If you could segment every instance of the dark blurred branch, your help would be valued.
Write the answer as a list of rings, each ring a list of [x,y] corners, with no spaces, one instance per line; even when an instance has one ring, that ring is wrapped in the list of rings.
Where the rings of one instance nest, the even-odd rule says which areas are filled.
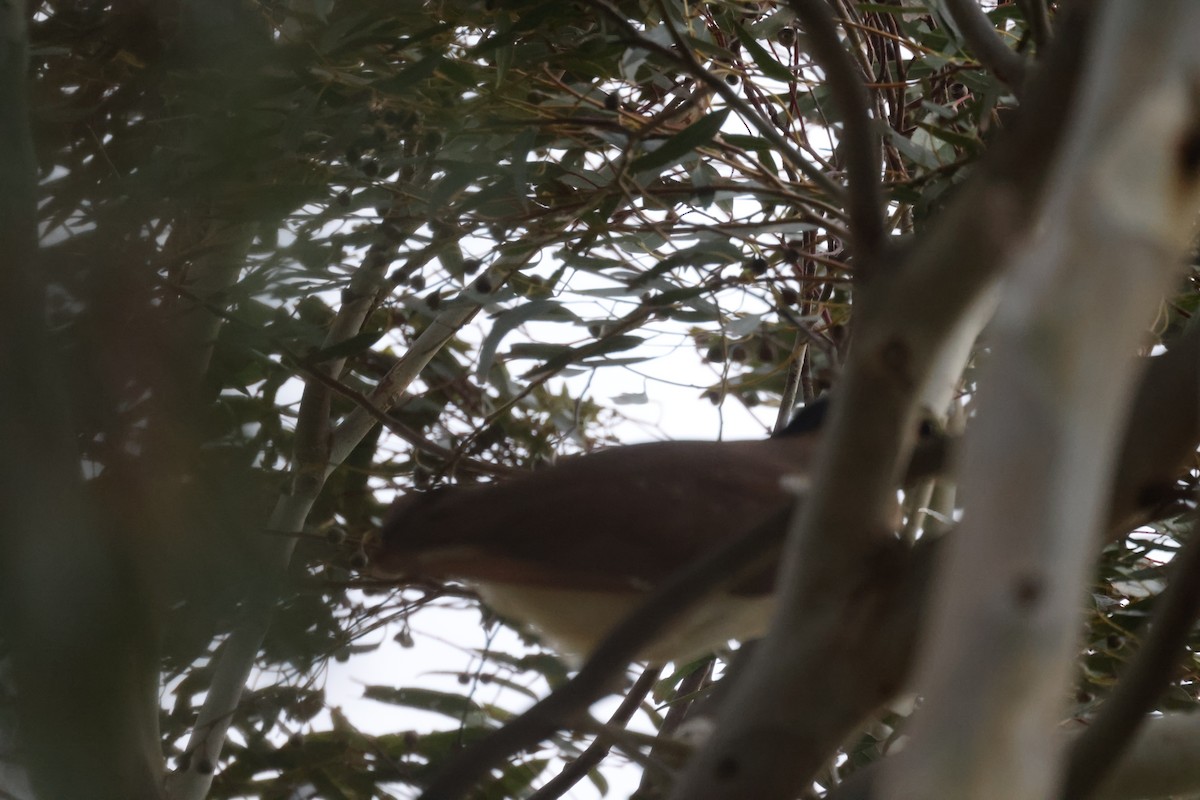
[[[1049,43],[1051,35],[1051,29],[1046,0],[1015,0],[1026,20],[1032,35],[1033,40],[1040,52]]]
[[[976,0],[945,0],[950,15],[978,60],[1002,82],[1019,95],[1026,77],[1025,59],[1006,45],[984,13]]]
[[[134,567],[133,544],[105,526],[85,498],[71,406],[65,390],[60,357],[45,328],[45,275],[37,266],[37,169],[29,116],[27,3],[17,0],[0,5],[0,203],[0,421],[0,624],[12,658],[22,757],[39,797],[72,800],[159,797],[162,763],[157,727],[157,663],[148,603]]]

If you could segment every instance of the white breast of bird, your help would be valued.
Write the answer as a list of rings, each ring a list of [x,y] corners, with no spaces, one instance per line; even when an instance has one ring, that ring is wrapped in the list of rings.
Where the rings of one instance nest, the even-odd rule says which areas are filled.
[[[472,582],[483,601],[502,616],[528,625],[574,666],[579,666],[610,631],[636,610],[646,597],[644,593],[534,587],[494,582]],[[638,659],[657,664],[694,659],[726,646],[730,640],[747,640],[760,637],[765,633],[774,604],[772,595],[743,596],[718,592],[697,603],[679,622],[668,629],[638,654]]]

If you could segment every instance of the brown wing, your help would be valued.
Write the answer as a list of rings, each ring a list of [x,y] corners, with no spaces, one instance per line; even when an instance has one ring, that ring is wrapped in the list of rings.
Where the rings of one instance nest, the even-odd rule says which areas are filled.
[[[622,447],[568,460],[551,469],[520,476],[500,484],[449,489],[427,495],[411,495],[398,501],[384,527],[381,546],[372,559],[379,574],[470,578],[548,586],[574,585],[595,589],[648,588],[712,548],[746,532],[792,502],[794,496],[781,486],[781,478],[807,470],[813,441],[800,437],[749,442],[668,442]]]

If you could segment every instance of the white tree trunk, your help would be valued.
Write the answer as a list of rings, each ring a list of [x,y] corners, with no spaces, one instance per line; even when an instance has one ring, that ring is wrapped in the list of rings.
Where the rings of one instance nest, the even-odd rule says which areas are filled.
[[[1104,526],[1113,461],[1136,374],[1134,354],[1164,295],[1177,275],[1197,210],[1195,133],[1200,120],[1194,89],[1200,6],[1178,2],[1156,4],[1112,3],[1101,16],[1074,119],[1046,199],[1040,233],[1015,270],[995,321],[991,364],[980,382],[979,419],[969,434],[963,468],[964,523],[952,542],[935,593],[919,667],[918,688],[927,700],[915,719],[911,745],[884,774],[882,796],[893,800],[938,797],[984,800],[1054,797],[1061,774],[1056,724],[1064,712],[1081,626],[1080,609],[1096,554],[1096,531]]]

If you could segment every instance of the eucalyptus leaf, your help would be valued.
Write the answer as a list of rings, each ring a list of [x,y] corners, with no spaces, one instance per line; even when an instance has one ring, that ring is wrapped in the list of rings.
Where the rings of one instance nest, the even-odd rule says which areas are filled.
[[[634,160],[630,167],[634,172],[646,172],[661,168],[692,153],[695,149],[709,144],[721,129],[730,112],[726,109],[705,115],[679,132],[661,143],[653,150]]]

